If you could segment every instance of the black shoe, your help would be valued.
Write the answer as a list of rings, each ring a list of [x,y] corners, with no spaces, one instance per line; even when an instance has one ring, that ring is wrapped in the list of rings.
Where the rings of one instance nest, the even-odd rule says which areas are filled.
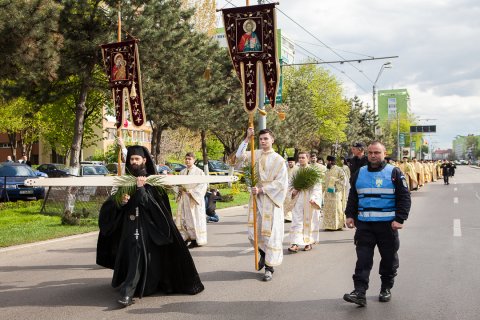
[[[391,293],[390,289],[384,288],[382,288],[379,295],[379,301],[382,302],[387,302],[391,300]]]
[[[348,294],[349,293],[344,294],[343,299],[348,302],[357,304],[358,305],[363,307],[367,305],[367,303],[365,293],[363,293],[359,292],[355,290],[350,293]]]
[[[260,254],[260,258],[258,264],[258,268],[257,272],[258,271],[262,270],[265,266],[265,257],[261,255]]]
[[[271,281],[273,278],[273,274],[270,270],[266,270],[264,276],[262,280],[266,282]]]
[[[194,248],[199,247],[198,242],[197,244],[196,240],[192,240],[191,242],[187,247],[190,249]]]
[[[127,307],[133,304],[134,304],[134,300],[130,297],[129,296],[125,296],[118,300],[118,303],[122,305],[123,307]]]

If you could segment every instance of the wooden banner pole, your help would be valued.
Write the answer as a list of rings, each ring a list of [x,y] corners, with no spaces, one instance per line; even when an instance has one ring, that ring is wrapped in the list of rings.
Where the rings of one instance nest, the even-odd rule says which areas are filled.
[[[121,4],[119,0],[118,5],[118,22],[117,37],[117,41],[121,43]],[[122,148],[120,144],[119,149],[117,161],[117,175],[120,176],[122,175]],[[122,135],[122,130],[121,130],[123,123],[120,123],[120,127],[117,130],[117,138],[123,140]],[[122,105],[123,105],[123,101],[121,101],[120,104],[121,111],[122,115],[121,119],[123,120],[123,115],[124,111]]]
[[[258,241],[257,218],[257,208],[256,195],[253,195],[252,198],[253,223],[254,235],[253,243],[254,245],[255,269],[255,270],[259,270],[259,264],[258,266],[259,258]],[[255,173],[255,138],[253,134],[250,138],[251,152],[251,176],[253,180]],[[249,112],[249,128],[254,128],[254,112]]]

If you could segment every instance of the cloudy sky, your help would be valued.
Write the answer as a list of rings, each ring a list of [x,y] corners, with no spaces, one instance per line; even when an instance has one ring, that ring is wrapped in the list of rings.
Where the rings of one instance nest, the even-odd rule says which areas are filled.
[[[357,95],[366,103],[372,106],[372,86],[383,63],[390,61],[394,68],[384,70],[377,83],[377,89],[408,89],[411,102],[411,110],[419,119],[418,124],[437,125],[437,133],[427,138],[435,148],[451,148],[455,135],[480,134],[480,0],[399,0],[395,1],[371,0],[279,0],[277,19],[278,26],[297,46],[296,63],[311,57],[328,61],[374,57],[399,56],[399,58],[387,60],[365,61],[361,63],[325,65],[343,84],[345,96],[349,98]],[[246,0],[217,0],[217,7],[245,6]],[[257,4],[258,0],[250,0],[250,5]]]

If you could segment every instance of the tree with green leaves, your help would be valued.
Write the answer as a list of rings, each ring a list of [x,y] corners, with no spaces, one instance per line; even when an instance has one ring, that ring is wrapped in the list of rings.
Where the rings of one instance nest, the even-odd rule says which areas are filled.
[[[30,96],[37,92],[39,88],[49,83],[57,78],[57,69],[59,61],[59,49],[63,43],[63,37],[58,31],[58,17],[62,6],[58,1],[48,0],[1,0],[0,5],[0,49],[0,60],[2,64],[0,71],[0,88],[6,96],[14,99],[23,95]]]
[[[40,121],[36,112],[35,105],[24,97],[20,97],[13,99],[0,101],[0,123],[0,132],[6,132],[9,139],[11,154],[14,159],[16,158],[16,151],[19,145],[22,152],[30,158],[30,153],[34,142],[38,140],[39,128]]]
[[[342,150],[346,153],[350,152],[350,147],[353,142],[360,142],[367,143],[376,139],[375,133],[375,129],[378,124],[378,120],[373,111],[368,105],[365,106],[361,100],[356,96],[353,98],[348,100],[348,104],[350,107],[347,124],[345,131],[347,139],[342,145]]]
[[[70,166],[75,172],[79,167],[80,155],[84,139],[85,123],[88,108],[87,102],[92,91],[96,89],[103,90],[96,87],[98,82],[95,78],[98,67],[102,65],[102,60],[99,45],[103,43],[112,42],[115,38],[114,17],[116,13],[105,5],[110,3],[115,9],[115,1],[88,0],[90,1],[58,0],[63,6],[59,21],[59,30],[65,40],[61,52],[61,61],[59,69],[59,79],[64,82],[74,78],[74,87],[56,86],[59,94],[68,95],[74,93],[73,99],[75,108],[75,118],[72,142],[70,149]],[[97,107],[103,108],[103,104],[97,104]],[[106,80],[104,87],[106,91]]]
[[[281,137],[276,138],[276,143],[280,150],[286,147],[290,147],[306,149],[313,149],[319,151],[332,145],[332,143],[345,141],[346,137],[344,131],[347,121],[348,105],[342,97],[342,89],[339,82],[325,69],[312,65],[305,65],[300,67],[284,68],[283,100],[288,104],[288,110],[286,120],[282,122],[275,119],[269,120],[272,128],[277,132],[282,132]]]

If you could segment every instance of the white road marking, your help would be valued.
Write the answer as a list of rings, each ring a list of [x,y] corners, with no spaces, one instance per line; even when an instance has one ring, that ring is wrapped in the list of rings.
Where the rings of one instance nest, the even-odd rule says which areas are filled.
[[[461,237],[462,235],[461,228],[461,224],[460,219],[454,219],[453,222],[453,236],[456,237]]]
[[[458,204],[459,200],[458,201],[458,197],[454,197],[453,200],[454,204]]]
[[[240,251],[240,254],[245,254],[250,252],[254,250],[253,246],[252,248],[250,248]]]
[[[455,193],[458,189],[456,186],[454,189],[454,191]]]

